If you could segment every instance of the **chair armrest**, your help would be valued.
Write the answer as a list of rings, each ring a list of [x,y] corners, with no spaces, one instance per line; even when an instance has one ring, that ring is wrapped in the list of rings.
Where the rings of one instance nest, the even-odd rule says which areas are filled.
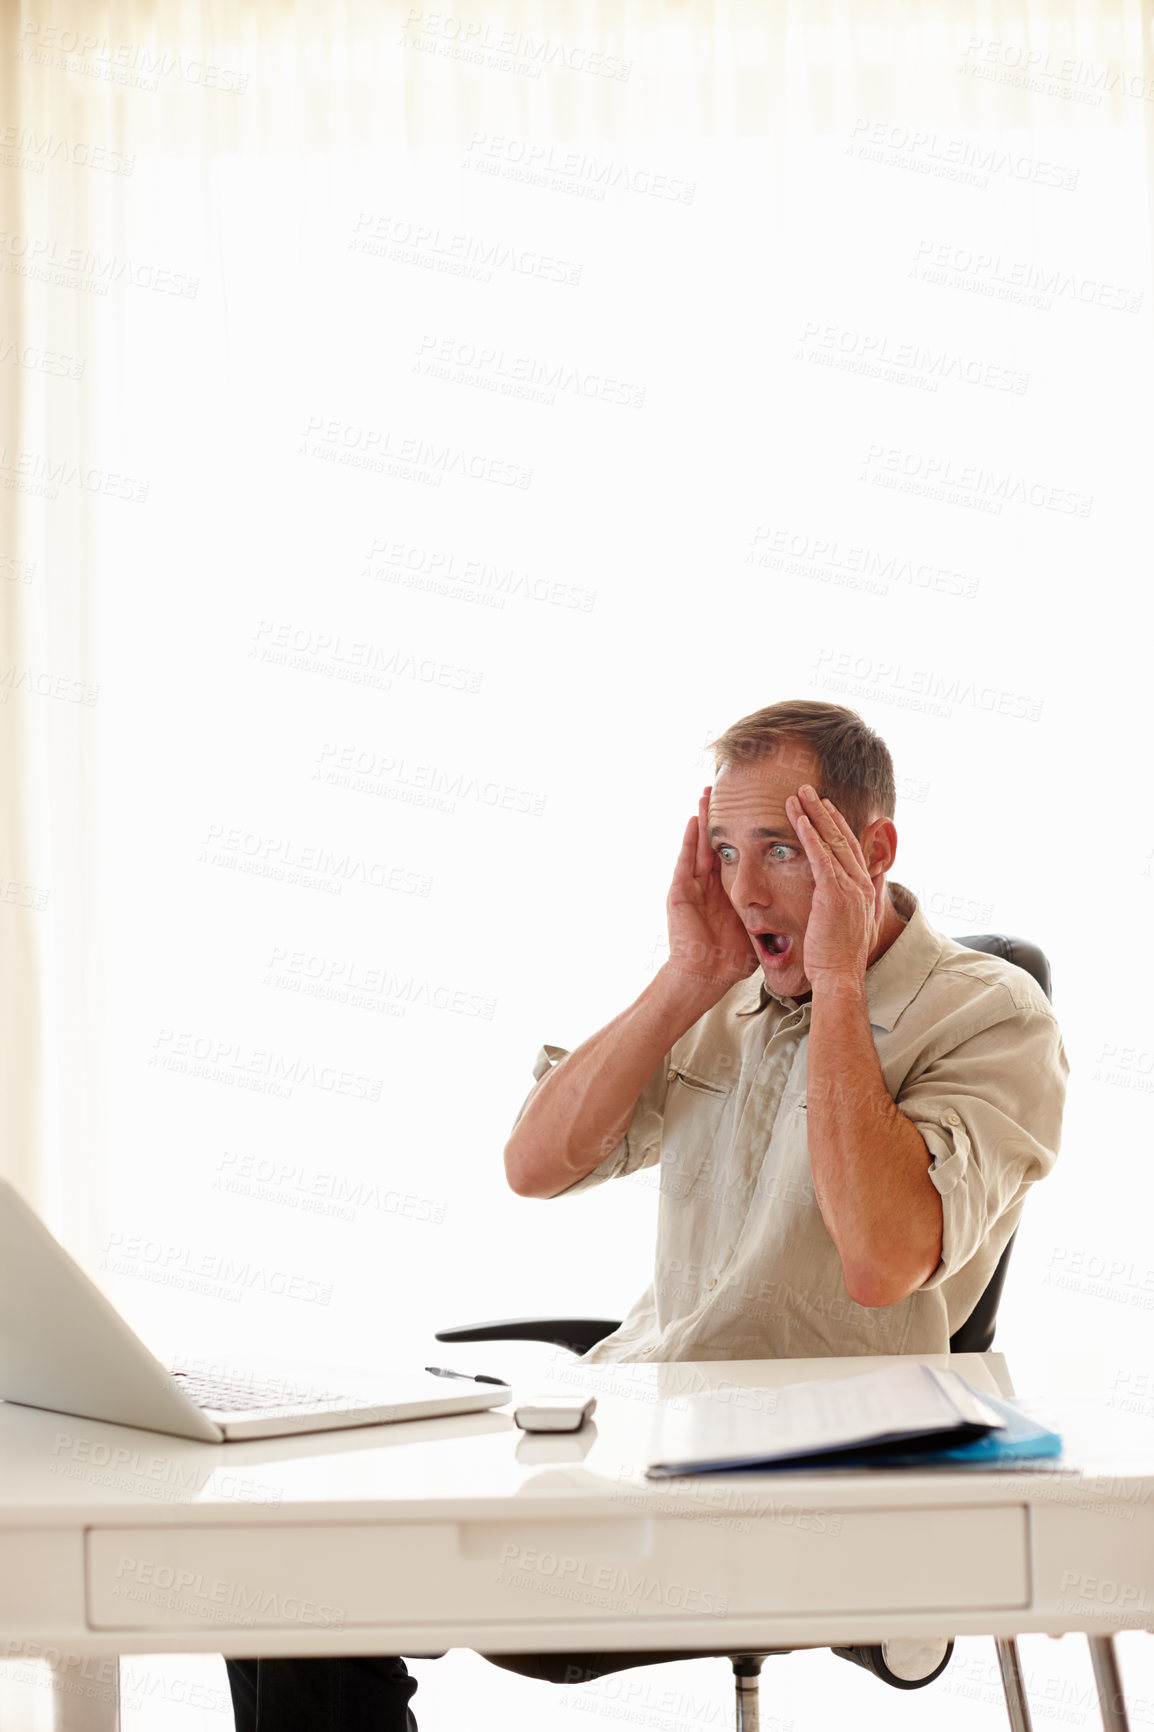
[[[435,1339],[441,1342],[512,1340],[535,1341],[558,1346],[579,1354],[584,1353],[619,1327],[619,1321],[584,1318],[550,1317],[495,1320],[450,1328],[436,1332]]]

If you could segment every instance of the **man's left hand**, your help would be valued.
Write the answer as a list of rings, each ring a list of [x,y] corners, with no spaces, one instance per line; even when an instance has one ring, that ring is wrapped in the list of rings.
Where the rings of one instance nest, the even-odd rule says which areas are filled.
[[[814,880],[814,893],[804,941],[803,967],[812,986],[824,981],[857,986],[862,982],[882,925],[884,877],[871,878],[860,843],[842,814],[830,801],[820,799],[808,783],[786,800],[786,811],[806,855]]]

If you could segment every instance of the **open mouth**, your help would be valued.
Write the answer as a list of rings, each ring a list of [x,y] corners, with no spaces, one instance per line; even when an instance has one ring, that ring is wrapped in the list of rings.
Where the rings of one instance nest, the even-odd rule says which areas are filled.
[[[793,941],[790,936],[766,931],[753,934],[760,952],[766,958],[773,961],[779,961],[791,951]]]

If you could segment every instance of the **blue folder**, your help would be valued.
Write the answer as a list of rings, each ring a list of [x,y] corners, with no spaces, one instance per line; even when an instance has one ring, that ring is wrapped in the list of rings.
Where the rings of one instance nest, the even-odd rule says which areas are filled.
[[[1060,1435],[1030,1419],[1010,1404],[982,1392],[981,1399],[1004,1419],[1006,1429],[988,1434],[966,1444],[922,1455],[912,1455],[901,1458],[901,1465],[920,1465],[929,1461],[990,1464],[1054,1457],[1061,1455],[1062,1443]]]

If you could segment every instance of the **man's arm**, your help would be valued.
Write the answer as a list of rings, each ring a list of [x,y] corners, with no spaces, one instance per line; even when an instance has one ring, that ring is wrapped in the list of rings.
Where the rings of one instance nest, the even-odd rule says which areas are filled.
[[[573,1051],[544,1076],[526,1106],[505,1148],[505,1169],[509,1185],[519,1196],[552,1198],[588,1174],[614,1151],[627,1131],[644,1084],[666,1052],[717,999],[706,999],[698,1008],[686,995],[683,982],[662,968],[631,1007]]]
[[[929,1176],[931,1154],[921,1134],[894,1102],[885,1085],[870,1025],[863,977],[860,995],[830,984],[813,984],[807,1091],[807,1123],[811,1167],[817,1201],[841,1259],[847,1290],[854,1302],[870,1308],[895,1304],[923,1285],[941,1259],[943,1213],[941,1197]]]
[[[847,1290],[856,1303],[872,1307],[895,1304],[923,1285],[941,1260],[943,1217],[941,1198],[929,1175],[931,1155],[924,1138],[893,1101],[885,1085],[869,1021],[865,973],[883,918],[884,875],[872,879],[860,844],[842,815],[807,786],[787,802],[787,809],[814,873],[815,892],[805,939],[805,965],[812,989],[807,1096],[808,1141],[816,1198],[842,1263]]]
[[[749,937],[721,885],[719,863],[707,837],[708,787],[686,828],[667,902],[670,958],[630,1008],[568,1055],[545,1077],[527,1103],[505,1149],[505,1170],[509,1185],[519,1196],[553,1198],[588,1174],[615,1150],[628,1128],[644,1084],[673,1043],[758,965]]]

